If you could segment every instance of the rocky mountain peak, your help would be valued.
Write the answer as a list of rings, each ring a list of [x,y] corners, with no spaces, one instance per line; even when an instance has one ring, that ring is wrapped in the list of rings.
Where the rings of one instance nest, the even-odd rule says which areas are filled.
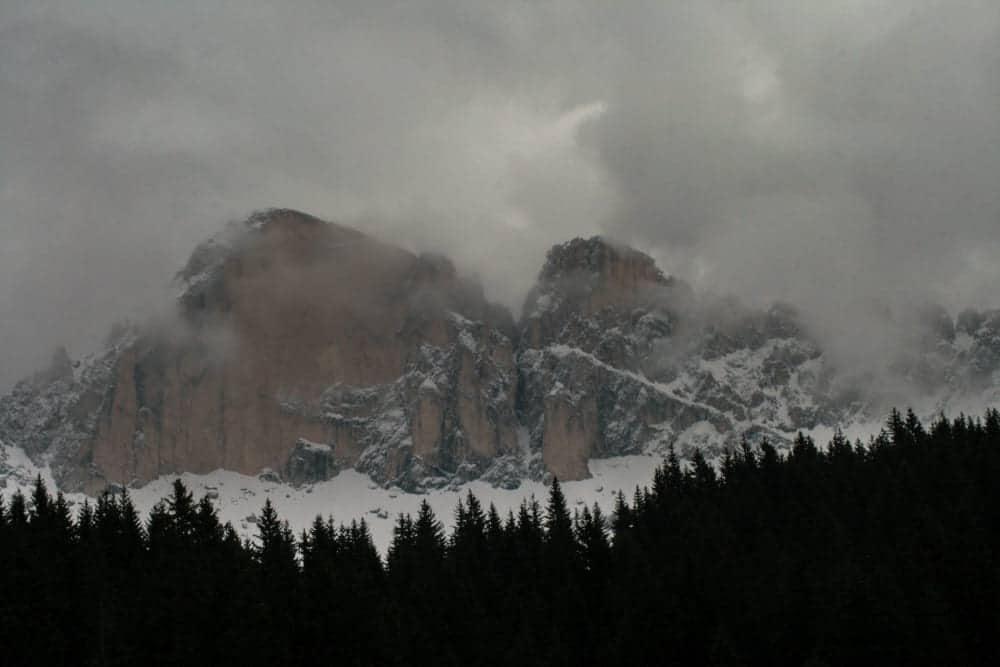
[[[521,325],[521,344],[530,348],[540,348],[552,343],[580,339],[597,332],[592,325],[599,322],[610,327],[626,322],[634,314],[656,311],[661,315],[674,306],[691,300],[692,291],[684,282],[665,275],[651,257],[642,252],[599,236],[588,239],[578,238],[551,248],[537,282],[526,298]],[[589,351],[593,351],[593,345],[583,345]]]
[[[313,474],[302,466],[321,462],[322,474],[346,465],[362,469],[381,482],[394,482],[418,489],[427,478],[449,479],[459,473],[479,477],[495,459],[517,449],[515,406],[516,375],[510,314],[485,299],[480,285],[462,278],[446,257],[414,254],[350,229],[289,209],[272,209],[228,225],[220,234],[197,247],[179,276],[179,322],[152,322],[94,362],[101,370],[36,391],[30,387],[8,400],[4,440],[28,443],[52,441],[52,428],[70,429],[46,455],[62,485],[95,491],[107,484],[142,484],[162,474],[230,469],[254,474],[265,468],[303,480]],[[59,407],[51,419],[24,419],[24,415],[49,412],[49,406]]]
[[[666,285],[668,281],[653,259],[642,252],[600,236],[596,236],[589,239],[578,238],[553,247],[548,252],[546,262],[539,276],[540,292],[558,292],[589,310],[598,310],[609,305],[633,301],[641,296],[647,288]]]
[[[594,236],[588,239],[577,238],[555,246],[550,249],[540,275],[541,281],[551,281],[567,274],[578,273],[592,273],[609,280],[623,281],[627,278],[660,282],[664,280],[662,272],[657,268],[653,259],[644,253],[603,236]]]
[[[105,350],[76,363],[61,351],[48,369],[20,383],[0,401],[0,446],[20,446],[35,462],[49,464],[62,489],[98,492],[110,484],[143,484],[161,475],[224,469],[311,484],[352,466],[381,484],[417,491],[477,478],[508,487],[551,473],[565,480],[588,477],[590,459],[696,447],[712,457],[743,436],[787,443],[797,430],[848,424],[881,409],[869,382],[843,382],[818,341],[805,332],[796,309],[784,303],[758,310],[731,298],[696,295],[686,283],[663,274],[650,256],[599,236],[553,246],[518,323],[443,255],[414,253],[298,211],[272,208],[231,224],[197,248],[178,276],[179,318],[113,330]],[[965,311],[955,324],[942,308],[918,310],[904,322],[911,335],[893,369],[908,398],[919,393],[944,401],[969,389],[981,396],[1000,396],[1000,311]]]
[[[326,222],[307,214],[289,209],[269,209],[252,214],[248,219],[230,222],[221,232],[196,247],[186,265],[175,277],[175,282],[181,289],[179,300],[186,314],[197,317],[200,313],[227,307],[223,297],[229,283],[267,274],[277,278],[280,267],[288,267],[294,273],[306,267],[327,262],[338,256],[347,258],[365,255],[362,246],[370,248],[381,245],[354,229]]]

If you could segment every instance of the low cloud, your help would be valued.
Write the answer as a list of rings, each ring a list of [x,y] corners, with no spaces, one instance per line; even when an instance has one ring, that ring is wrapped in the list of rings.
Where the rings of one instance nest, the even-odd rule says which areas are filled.
[[[517,308],[552,242],[604,232],[644,249],[701,290],[736,294],[750,302],[793,301],[849,356],[887,331],[873,313],[887,303],[936,301],[951,309],[998,304],[1000,240],[1000,10],[992,0],[800,2],[609,3],[581,0],[536,3],[251,1],[237,4],[179,1],[156,6],[122,0],[0,2],[0,338],[4,343],[0,386],[44,364],[60,342],[77,355],[100,339],[114,319],[157,311],[169,296],[169,280],[195,246],[229,220],[268,206],[288,206],[359,227],[388,240],[452,255],[465,272],[480,274],[490,296]]]

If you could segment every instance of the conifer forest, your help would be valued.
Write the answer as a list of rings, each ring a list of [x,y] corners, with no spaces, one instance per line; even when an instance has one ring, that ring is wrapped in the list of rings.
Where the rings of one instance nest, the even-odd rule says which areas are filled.
[[[148,517],[140,517],[126,492],[102,496],[75,512],[39,480],[30,498],[18,494],[0,508],[0,653],[4,665],[571,665],[957,665],[994,664],[1000,622],[1000,413],[993,409],[980,418],[957,416],[924,424],[911,413],[893,412],[880,435],[863,444],[839,435],[821,446],[802,434],[784,454],[768,442],[743,443],[714,466],[698,455],[688,462],[671,455],[657,471],[652,485],[620,494],[609,516],[596,507],[571,512],[555,479],[546,498],[529,500],[505,516],[468,493],[455,506],[455,528],[448,534],[425,502],[416,516],[399,515],[388,554],[377,552],[364,521],[343,523],[321,516],[303,534],[294,534],[268,501],[260,513],[255,540],[242,540],[231,525],[222,525],[209,498],[195,499],[180,481]]]

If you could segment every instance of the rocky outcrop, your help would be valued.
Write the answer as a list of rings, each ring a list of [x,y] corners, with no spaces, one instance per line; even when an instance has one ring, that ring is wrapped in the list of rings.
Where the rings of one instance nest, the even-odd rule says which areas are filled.
[[[716,456],[743,437],[785,443],[799,430],[881,418],[884,404],[871,374],[850,378],[839,372],[789,304],[763,310],[749,309],[735,300],[695,294],[684,282],[664,275],[649,256],[599,237],[573,240],[552,248],[517,325],[505,310],[487,302],[479,285],[462,278],[445,257],[412,253],[295,211],[271,210],[230,226],[197,249],[180,275],[177,317],[114,329],[103,352],[75,362],[59,351],[49,368],[20,383],[0,403],[0,444],[21,446],[36,463],[48,463],[62,488],[96,492],[110,485],[142,484],[162,474],[226,469],[304,484],[321,481],[351,466],[379,483],[416,491],[478,478],[510,489],[525,478],[552,475],[569,480],[588,476],[590,459],[678,448],[686,456],[694,447]],[[1000,399],[1000,313],[967,311],[954,322],[941,308],[923,307],[901,317],[907,339],[885,370],[892,386],[905,388],[904,396],[930,396],[935,409],[970,393]]]
[[[540,453],[547,469],[562,478],[575,479],[587,475],[588,458],[625,455],[677,446],[686,454],[694,446],[716,456],[741,437],[769,439],[781,445],[798,430],[849,423],[873,406],[851,386],[837,384],[835,370],[816,340],[804,329],[794,308],[782,303],[762,311],[747,308],[732,298],[697,297],[684,282],[663,275],[649,256],[599,238],[579,239],[553,248],[526,303],[519,336],[520,415],[530,434],[531,449]]]
[[[43,447],[54,460],[62,485],[94,491],[109,483],[141,484],[162,474],[186,471],[202,473],[221,468],[255,474],[262,469],[287,470],[290,455],[303,440],[329,447],[337,466],[358,466],[380,481],[420,486],[425,477],[475,476],[496,457],[517,450],[516,390],[511,317],[485,300],[479,287],[459,277],[450,262],[439,257],[415,255],[348,229],[293,211],[279,210],[256,215],[200,247],[178,277],[182,287],[178,320],[154,323],[115,343],[86,378],[20,387],[6,403],[5,441],[26,444],[29,451],[42,451],[42,443],[67,430],[56,449]],[[46,413],[51,423],[28,423],[32,413]]]
[[[295,486],[324,481],[333,477],[337,472],[336,462],[333,453],[333,449],[330,445],[321,443],[314,443],[301,438],[295,445],[290,455],[285,470],[284,479]]]
[[[530,433],[530,448],[541,453],[546,469],[562,479],[578,479],[589,475],[586,463],[592,457],[636,454],[657,443],[665,445],[694,424],[704,423],[725,433],[733,428],[725,413],[675,392],[665,382],[663,365],[673,338],[694,298],[686,284],[663,275],[649,256],[596,237],[589,240],[578,239],[551,249],[537,286],[529,293],[520,330],[519,368],[521,375],[520,414]]]

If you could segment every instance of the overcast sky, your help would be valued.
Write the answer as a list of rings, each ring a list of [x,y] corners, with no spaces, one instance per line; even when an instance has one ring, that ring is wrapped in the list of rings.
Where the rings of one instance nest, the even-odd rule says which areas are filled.
[[[877,301],[936,299],[949,307],[1000,305],[1000,8],[996,0],[606,2],[340,1],[72,0],[0,0],[0,387],[35,367],[61,341],[79,353],[119,318],[152,310],[192,247],[228,220],[269,205],[299,208],[412,246],[446,251],[486,283],[490,296],[514,306],[535,276],[548,245],[574,236],[606,233],[652,253],[664,268],[709,291],[732,292],[751,300],[788,299],[841,320]]]

